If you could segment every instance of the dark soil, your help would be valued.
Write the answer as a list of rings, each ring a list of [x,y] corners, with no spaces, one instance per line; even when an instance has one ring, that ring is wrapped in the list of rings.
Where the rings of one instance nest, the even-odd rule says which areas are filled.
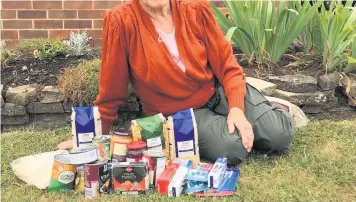
[[[99,56],[95,53],[94,54],[82,56],[83,57],[67,56],[69,57],[62,56],[58,56],[52,61],[44,61],[34,58],[30,55],[23,55],[14,59],[9,61],[7,66],[1,68],[1,82],[6,88],[10,86],[13,87],[30,84],[51,85],[57,85],[57,78],[61,75],[65,68],[73,67],[85,60],[90,60]]]

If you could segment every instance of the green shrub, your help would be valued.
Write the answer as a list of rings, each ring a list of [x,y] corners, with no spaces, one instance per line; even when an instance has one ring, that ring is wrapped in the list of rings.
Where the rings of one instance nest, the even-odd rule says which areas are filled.
[[[352,0],[347,0],[345,6],[339,1],[332,0],[330,4],[336,6],[327,10],[323,3],[320,10],[316,15],[314,19],[306,28],[302,36],[306,49],[304,52],[322,56],[322,64],[326,70],[326,72],[332,72],[336,71],[349,72],[355,69],[356,53],[356,46],[353,42],[356,38],[356,9],[351,7],[353,2]],[[298,9],[298,4],[295,4]],[[351,50],[347,49],[351,48]]]
[[[65,54],[68,52],[68,47],[63,41],[58,39],[53,39],[39,38],[37,39],[32,39],[24,40],[19,44],[17,45],[16,50],[23,54],[33,54],[34,51],[43,49],[46,46],[55,47],[58,49],[57,52],[61,52]]]
[[[317,11],[317,7],[320,3],[310,6],[307,4],[302,5],[297,13],[297,11],[288,7],[285,1],[279,1],[278,7],[275,1],[230,1],[224,0],[225,3],[229,11],[232,21],[229,20],[211,3],[217,21],[221,28],[226,34],[226,38],[233,41],[242,51],[245,54],[250,57],[255,56],[258,63],[266,62],[275,64],[281,57],[296,38],[313,17]]]
[[[9,50],[11,49],[6,48],[6,45],[4,41],[1,41],[0,48],[1,56],[0,54],[1,60],[1,67],[3,67],[7,66],[9,60],[10,60],[16,57],[16,52],[13,50]]]
[[[77,105],[82,106],[88,105],[92,105],[98,94],[99,81],[100,59],[95,59],[97,60],[85,61],[73,68],[69,68],[65,70],[63,74],[58,78],[58,83],[60,91],[63,97],[68,101],[72,102]]]

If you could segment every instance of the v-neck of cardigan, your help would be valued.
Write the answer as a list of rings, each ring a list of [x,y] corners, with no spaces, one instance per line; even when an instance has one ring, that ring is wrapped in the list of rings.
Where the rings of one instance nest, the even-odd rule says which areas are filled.
[[[187,78],[188,81],[192,81],[190,77],[186,76],[189,68],[185,59],[186,57],[186,53],[184,47],[182,46],[183,42],[183,37],[181,32],[176,30],[181,30],[181,23],[179,19],[179,15],[177,7],[177,0],[170,0],[171,4],[172,16],[175,29],[175,37],[177,44],[178,51],[181,58],[183,64],[184,64],[186,70],[184,73],[178,65],[173,59],[167,47],[163,42],[159,42],[159,35],[148,13],[144,10],[142,6],[138,1],[139,0],[135,0],[143,21],[148,29],[152,35],[156,40],[155,40],[165,53],[171,63],[173,68],[177,73],[185,78]]]

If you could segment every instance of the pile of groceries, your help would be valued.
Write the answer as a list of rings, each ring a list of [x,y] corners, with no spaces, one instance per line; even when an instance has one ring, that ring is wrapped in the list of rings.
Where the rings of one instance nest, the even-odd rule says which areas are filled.
[[[101,122],[97,107],[79,107],[73,108],[72,119],[72,131],[74,148],[65,153],[55,154],[48,192],[63,192],[74,191],[82,193],[89,198],[97,198],[104,194],[126,194],[133,195],[144,194],[150,190],[155,190],[160,194],[164,194],[170,197],[178,197],[184,194],[200,196],[226,196],[233,195],[238,179],[239,169],[227,169],[227,158],[219,158],[213,163],[200,163],[197,129],[194,114],[191,109],[181,111],[167,118],[161,114],[133,120],[129,129],[119,128],[111,134],[101,134]]]

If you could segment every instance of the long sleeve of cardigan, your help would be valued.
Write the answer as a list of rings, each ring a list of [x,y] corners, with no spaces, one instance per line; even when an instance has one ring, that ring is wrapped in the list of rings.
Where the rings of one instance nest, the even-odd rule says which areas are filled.
[[[205,34],[205,42],[207,54],[209,63],[214,73],[224,88],[227,99],[228,99],[229,109],[233,107],[237,107],[244,110],[244,98],[246,94],[246,81],[244,76],[242,67],[238,64],[236,59],[233,54],[231,45],[225,38],[224,34],[218,25],[215,19],[211,8],[208,2],[202,2],[201,11],[201,19],[203,30]]]
[[[118,118],[117,115],[119,107],[125,105],[127,101],[127,90],[129,79],[129,73],[126,54],[122,34],[120,31],[120,24],[117,16],[110,12],[106,14],[104,19],[103,28],[102,53],[99,82],[99,95],[93,105],[98,106],[101,117],[103,134],[108,134],[112,126],[112,121]]]

